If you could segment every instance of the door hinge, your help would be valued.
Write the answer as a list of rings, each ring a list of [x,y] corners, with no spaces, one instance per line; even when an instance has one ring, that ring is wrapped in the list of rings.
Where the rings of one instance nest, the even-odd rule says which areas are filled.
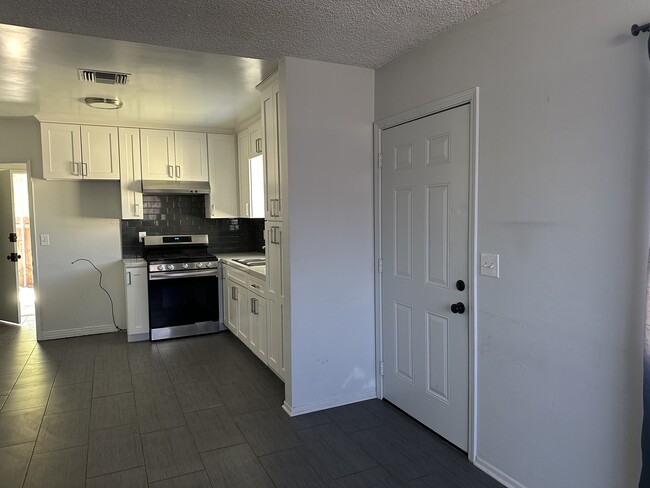
[[[14,243],[15,243],[18,241],[18,237],[16,233],[9,233],[9,242]]]
[[[381,168],[383,167],[383,160],[382,153],[378,153],[378,167]]]
[[[381,273],[383,272],[383,262],[382,258],[379,258],[378,261],[378,272]]]
[[[380,376],[384,376],[384,363],[385,362],[381,361],[379,363],[379,372]]]

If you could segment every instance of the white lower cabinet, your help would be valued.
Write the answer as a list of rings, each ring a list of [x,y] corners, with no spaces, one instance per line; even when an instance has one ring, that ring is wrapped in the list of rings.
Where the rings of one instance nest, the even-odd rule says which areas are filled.
[[[141,262],[129,263],[125,264],[126,315],[127,331],[128,342],[149,340],[149,334],[150,330],[149,323],[148,298],[148,280],[146,262]]]
[[[280,302],[270,299],[267,301],[268,331],[268,367],[277,374],[281,379],[285,380],[285,367],[283,350],[284,330],[284,305]]]

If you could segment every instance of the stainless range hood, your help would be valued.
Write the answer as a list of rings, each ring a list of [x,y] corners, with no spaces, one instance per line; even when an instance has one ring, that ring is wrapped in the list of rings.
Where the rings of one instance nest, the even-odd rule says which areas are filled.
[[[201,194],[210,194],[210,186],[208,182],[182,181],[150,180],[145,180],[142,182],[143,188],[143,194],[174,194],[178,195]]]

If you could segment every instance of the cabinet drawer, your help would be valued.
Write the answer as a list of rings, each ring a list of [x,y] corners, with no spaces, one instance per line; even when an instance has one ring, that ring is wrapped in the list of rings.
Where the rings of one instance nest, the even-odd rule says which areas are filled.
[[[225,278],[231,280],[236,283],[248,288],[248,275],[243,271],[236,269],[233,267],[226,264],[224,267]]]
[[[266,282],[260,279],[249,275],[248,278],[248,287],[249,291],[263,297],[265,296],[266,288]]]

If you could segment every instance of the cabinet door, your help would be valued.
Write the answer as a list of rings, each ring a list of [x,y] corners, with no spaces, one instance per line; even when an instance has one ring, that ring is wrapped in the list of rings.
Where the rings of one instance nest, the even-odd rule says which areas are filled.
[[[119,128],[118,131],[119,149],[122,219],[143,219],[143,201],[141,167],[140,144],[140,138],[139,129]]]
[[[249,130],[247,129],[238,134],[238,158],[239,188],[239,208],[240,216],[250,218],[250,190],[249,167]]]
[[[250,328],[249,305],[248,294],[246,288],[240,285],[234,284],[235,290],[235,300],[238,310],[239,322],[237,331],[239,337],[246,345],[250,347],[249,341],[250,333]]]
[[[208,134],[207,138],[208,144],[209,177],[210,185],[210,194],[206,196],[206,218],[235,218],[239,216],[239,202],[237,168],[237,162],[235,152],[235,135]]]
[[[148,291],[147,270],[144,265],[139,267],[129,267],[125,268],[126,287],[127,333],[129,342],[136,340],[149,340]]]
[[[267,364],[281,379],[285,380],[284,347],[283,343],[284,339],[284,311],[283,304],[274,300],[268,299],[266,304],[268,308],[267,312],[268,318],[268,331]]]
[[[265,215],[267,219],[276,220],[281,220],[282,216],[281,193],[280,159],[279,148],[279,120],[278,116],[279,96],[279,82],[276,82],[264,91],[262,95],[262,118],[263,144],[265,171],[265,192],[266,196],[265,211]]]
[[[225,293],[226,315],[225,323],[233,334],[238,335],[238,331],[240,320],[239,313],[240,309],[238,305],[236,291],[237,286],[230,280],[225,280],[225,288],[224,295]]]
[[[281,302],[284,300],[283,256],[282,248],[283,246],[283,223],[278,221],[269,221],[265,223],[266,266],[267,294],[267,298]]]
[[[44,179],[81,179],[81,163],[82,159],[81,148],[81,134],[80,125],[44,123],[41,126],[41,134],[43,165],[43,175]]]
[[[258,295],[249,293],[250,315],[250,330],[249,345],[253,352],[265,363],[267,363],[267,342],[268,340],[266,299]]]
[[[87,126],[81,125],[82,147],[82,160],[81,171],[83,179],[104,180],[118,180],[120,177],[119,156],[118,151],[118,131],[116,127],[94,126]]]
[[[248,158],[252,158],[262,154],[263,150],[263,146],[261,125],[261,121],[257,122],[249,127],[248,154]]]
[[[174,131],[142,129],[140,130],[141,144],[142,168],[142,176],[143,180],[171,180],[176,179],[175,162],[175,156]]]
[[[208,166],[207,141],[205,133],[189,132],[175,132],[175,147],[176,165],[175,172],[177,180],[186,181],[209,181]]]

